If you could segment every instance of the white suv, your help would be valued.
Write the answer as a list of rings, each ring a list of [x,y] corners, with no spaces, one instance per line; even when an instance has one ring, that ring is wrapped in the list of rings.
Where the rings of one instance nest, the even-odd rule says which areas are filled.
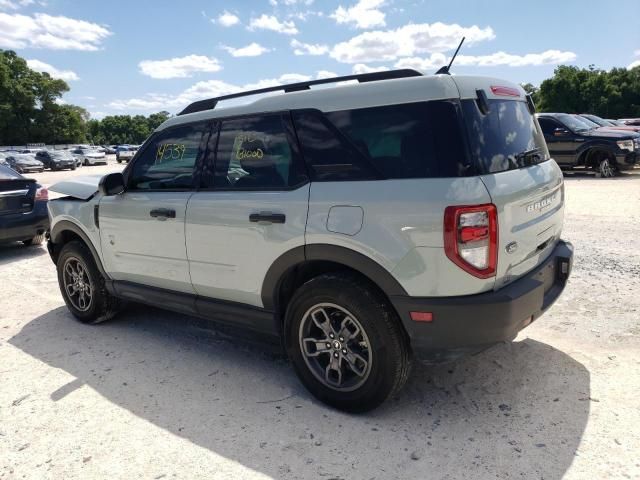
[[[199,316],[280,339],[300,379],[317,398],[342,410],[370,410],[398,391],[407,379],[412,356],[437,363],[511,339],[549,308],[563,290],[571,269],[573,247],[560,239],[563,222],[564,193],[562,172],[549,155],[530,100],[519,86],[497,79],[446,75],[424,76],[409,69],[293,84],[196,102],[158,128],[123,172],[63,182],[50,189],[69,196],[48,202],[51,219],[50,253],[57,266],[61,292],[71,313],[82,322],[97,323],[111,318],[126,299]],[[278,90],[285,93],[262,97],[248,104],[217,109],[218,101]],[[347,81],[334,88],[310,88],[317,84]]]

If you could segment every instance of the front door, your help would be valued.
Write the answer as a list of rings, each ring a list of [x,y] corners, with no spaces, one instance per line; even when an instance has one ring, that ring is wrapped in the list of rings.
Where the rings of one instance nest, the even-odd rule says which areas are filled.
[[[551,157],[561,166],[571,166],[575,164],[577,160],[577,149],[580,145],[576,140],[576,135],[564,125],[551,118],[538,118]]]
[[[208,178],[202,178],[206,186],[190,198],[187,208],[186,241],[192,283],[196,292],[200,296],[236,302],[262,307],[261,291],[267,271],[279,256],[297,247],[303,247],[308,207],[309,185],[295,141],[288,112],[222,120],[218,142],[210,141],[211,152],[206,161],[204,171],[208,171],[207,165],[216,164]]]
[[[143,151],[125,172],[126,190],[123,194],[101,198],[99,209],[99,219],[102,251],[105,271],[115,280],[121,280],[193,294],[189,273],[185,242],[185,220],[187,203],[195,190],[197,160],[201,151],[201,142],[205,142],[209,132],[205,122],[174,127],[160,132],[146,146]]]

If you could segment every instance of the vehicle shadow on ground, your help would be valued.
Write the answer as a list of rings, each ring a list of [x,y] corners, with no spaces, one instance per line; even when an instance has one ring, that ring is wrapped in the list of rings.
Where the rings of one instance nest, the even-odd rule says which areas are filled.
[[[48,253],[45,246],[26,246],[19,242],[1,245],[0,246],[0,267],[16,261],[34,258]]]
[[[406,388],[399,395],[368,415],[345,415],[316,402],[299,383],[285,359],[254,344],[224,338],[210,330],[204,330],[200,320],[136,305],[110,323],[91,327],[74,322],[65,308],[58,308],[28,322],[9,343],[54,368],[61,368],[77,379],[50,392],[53,409],[56,403],[86,384],[111,402],[152,423],[209,450],[273,478],[497,478],[530,478],[561,479],[573,460],[589,417],[590,375],[584,366],[568,355],[548,345],[529,339],[511,344],[503,344],[452,365],[433,367],[416,365]],[[154,452],[140,451],[140,458],[150,458]]]

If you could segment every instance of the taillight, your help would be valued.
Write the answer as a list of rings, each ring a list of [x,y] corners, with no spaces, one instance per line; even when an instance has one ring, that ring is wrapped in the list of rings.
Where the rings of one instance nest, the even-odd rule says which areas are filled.
[[[35,199],[37,201],[47,201],[48,199],[48,190],[45,188],[38,188],[36,192]]]
[[[497,221],[497,210],[495,205],[491,204],[474,206],[450,206],[445,209],[444,224],[444,240],[445,252],[448,258],[465,271],[479,278],[489,278],[496,274],[497,258],[498,230]]]

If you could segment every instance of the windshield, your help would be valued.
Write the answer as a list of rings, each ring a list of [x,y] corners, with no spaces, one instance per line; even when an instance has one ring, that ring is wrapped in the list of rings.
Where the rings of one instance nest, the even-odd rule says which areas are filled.
[[[568,114],[557,114],[556,118],[562,122],[565,126],[572,130],[577,132],[590,130],[594,128],[592,125],[588,124],[586,119],[581,119],[576,116]],[[592,124],[594,122],[589,122]]]
[[[582,117],[598,125],[599,126],[609,126],[613,125],[612,123],[605,120],[597,116],[593,115],[582,115]]]
[[[597,128],[601,127],[600,126],[600,125],[594,121],[579,115],[574,115],[577,119],[577,120],[581,121],[590,127],[590,129]]]
[[[476,100],[462,100],[462,104],[465,121],[467,128],[471,150],[480,173],[493,173],[525,167],[546,161],[549,157],[543,135],[530,112],[525,102],[510,100],[489,100],[489,111],[486,115],[480,112]]]

